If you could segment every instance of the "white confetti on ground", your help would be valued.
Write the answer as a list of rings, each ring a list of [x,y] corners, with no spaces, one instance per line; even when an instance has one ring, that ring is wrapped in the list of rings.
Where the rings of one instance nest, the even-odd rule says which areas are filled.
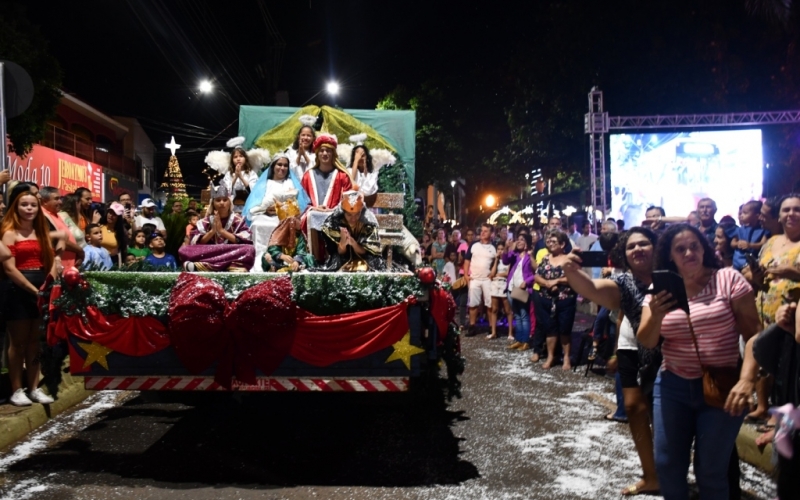
[[[55,442],[66,439],[71,435],[87,427],[98,414],[107,409],[117,406],[120,398],[120,393],[112,392],[99,392],[89,397],[75,410],[58,416],[30,434],[22,441],[10,449],[7,453],[0,455],[0,474],[6,473],[11,466],[35,454],[45,450]],[[36,494],[46,491],[50,487],[45,484],[37,483],[33,480],[21,480],[13,484],[6,490],[0,489],[0,500],[26,500],[30,498],[36,498]]]

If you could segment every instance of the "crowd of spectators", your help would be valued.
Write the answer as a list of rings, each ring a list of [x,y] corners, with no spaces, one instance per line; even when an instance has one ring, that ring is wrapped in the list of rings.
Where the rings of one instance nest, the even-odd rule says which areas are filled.
[[[520,224],[428,229],[420,240],[423,259],[435,268],[440,278],[449,285],[459,311],[456,321],[466,336],[477,336],[482,323],[489,339],[498,338],[497,329],[508,327],[508,350],[530,351],[530,360],[547,369],[559,364],[567,371],[582,355],[571,351],[572,329],[579,300],[600,307],[591,333],[593,341],[589,359],[604,361],[606,371],[615,377],[618,409],[604,418],[629,424],[642,469],[642,479],[621,491],[624,496],[657,491],[667,499],[689,499],[687,476],[692,459],[700,498],[740,498],[739,459],[734,443],[744,421],[756,426],[761,434],[755,443],[762,447],[778,436],[796,450],[793,456],[779,455],[778,498],[800,498],[800,434],[790,417],[782,420],[767,411],[776,407],[792,408],[800,404],[800,327],[795,313],[800,290],[800,195],[792,194],[763,201],[751,200],[740,206],[738,221],[726,216],[717,221],[714,199],[699,200],[696,211],[684,216],[668,216],[662,207],[649,207],[642,225],[625,230],[614,220],[603,221],[599,228],[589,222],[565,225],[555,216],[543,227]],[[655,273],[672,272],[682,281],[688,300],[688,313],[677,306],[676,299],[667,290],[651,293]],[[606,267],[582,268],[582,257],[594,250],[607,254]],[[703,386],[713,379],[722,396]]]

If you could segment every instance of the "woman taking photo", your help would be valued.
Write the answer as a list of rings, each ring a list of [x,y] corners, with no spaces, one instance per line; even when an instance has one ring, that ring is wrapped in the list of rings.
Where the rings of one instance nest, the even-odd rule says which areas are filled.
[[[50,239],[48,223],[39,204],[38,198],[30,191],[26,191],[10,200],[7,214],[0,227],[3,242],[0,246],[0,256],[5,272],[11,283],[3,308],[3,313],[6,320],[10,341],[8,353],[10,378],[12,389],[11,404],[18,406],[28,406],[35,402],[49,405],[54,400],[38,388],[40,365],[39,359],[40,311],[37,302],[39,289],[44,282],[48,272],[55,275],[56,267],[60,265],[60,257],[56,257]],[[22,383],[23,364],[27,374],[27,395]]]
[[[624,265],[625,272],[603,279],[592,279],[580,267],[580,254],[569,254],[569,261],[563,264],[565,274],[571,287],[583,297],[612,311],[619,310],[624,317],[619,330],[616,351],[608,361],[608,368],[617,370],[622,388],[625,410],[636,450],[643,470],[642,479],[621,491],[626,496],[659,491],[659,481],[656,473],[649,407],[654,382],[661,359],[660,351],[640,351],[636,338],[641,318],[642,305],[647,289],[651,286],[656,239],[655,233],[648,228],[634,227],[621,235],[614,251],[618,261]]]
[[[698,229],[686,224],[676,224],[668,228],[660,238],[656,254],[656,269],[676,272],[682,278],[689,304],[690,314],[676,308],[676,302],[666,290],[645,298],[637,338],[644,347],[655,348],[662,339],[663,363],[654,389],[654,422],[656,466],[663,496],[668,500],[689,498],[687,475],[694,442],[694,468],[700,498],[727,500],[729,496],[728,470],[729,460],[757,377],[757,366],[753,360],[751,346],[746,350],[744,365],[738,370],[740,335],[747,341],[761,329],[751,287],[740,273],[732,269],[719,269],[710,243]],[[724,408],[716,406],[715,402],[704,394],[704,374],[713,369],[739,375],[739,381],[726,396],[724,386],[719,389],[725,399]]]
[[[505,250],[505,242],[502,242],[497,245],[497,254],[490,273],[492,300],[492,313],[497,320],[501,307],[506,314],[508,325],[508,339],[514,339],[513,326],[513,314],[507,293],[507,278],[510,267],[502,261],[503,254]],[[488,340],[497,338],[496,329],[496,321],[491,326],[491,334],[487,336]]]
[[[514,342],[507,348],[524,351],[529,349],[530,333],[530,321],[528,301],[523,302],[512,297],[512,293],[515,288],[523,289],[529,294],[531,293],[535,277],[529,251],[531,247],[531,239],[529,234],[523,233],[518,235],[514,244],[509,246],[502,258],[502,262],[509,267],[507,281],[507,292],[513,315],[514,333]]]
[[[547,361],[542,365],[544,369],[550,369],[555,361],[555,351],[560,338],[563,353],[562,370],[571,370],[570,351],[572,329],[576,311],[576,301],[577,295],[574,290],[570,287],[567,279],[564,275],[563,264],[570,260],[565,252],[569,239],[566,233],[559,230],[550,230],[546,235],[545,244],[549,253],[543,257],[542,262],[537,266],[535,282],[541,287],[534,295],[536,320],[535,337],[546,336]]]

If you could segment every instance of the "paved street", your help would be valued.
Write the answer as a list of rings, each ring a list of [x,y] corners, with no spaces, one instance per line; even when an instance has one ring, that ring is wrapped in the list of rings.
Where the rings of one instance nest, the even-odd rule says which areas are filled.
[[[479,337],[463,340],[468,363],[463,398],[447,405],[403,398],[342,394],[289,394],[245,395],[237,400],[228,394],[172,395],[165,399],[130,393],[101,393],[52,422],[0,457],[0,499],[258,499],[398,499],[579,499],[618,498],[619,489],[637,480],[639,468],[627,426],[602,420],[613,391],[612,382],[597,375],[583,376],[583,372],[543,371],[539,365],[532,365],[524,353],[506,352],[504,340],[489,341]],[[750,466],[743,466],[743,487],[751,500],[774,498],[770,480]]]

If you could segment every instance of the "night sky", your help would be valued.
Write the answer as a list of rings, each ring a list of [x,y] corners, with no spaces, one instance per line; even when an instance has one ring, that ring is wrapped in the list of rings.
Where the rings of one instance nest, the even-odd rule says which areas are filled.
[[[271,19],[271,30],[256,0],[195,2],[147,0],[59,2],[23,0],[31,18],[49,40],[52,53],[62,65],[65,90],[108,114],[138,117],[159,150],[173,133],[183,146],[178,155],[186,175],[191,175],[209,147],[220,147],[237,132],[237,124],[222,132],[239,114],[234,104],[274,104],[274,88],[288,92],[290,106],[299,106],[323,89],[327,81],[336,79],[343,89],[335,100],[322,91],[310,103],[373,109],[378,101],[400,83],[413,87],[436,73],[446,72],[455,65],[474,64],[475,50],[487,51],[488,20],[484,2],[460,3],[456,9],[431,2],[395,2],[348,1],[321,1],[263,2]],[[196,92],[199,81],[210,78],[225,94],[204,95]],[[286,44],[276,73],[273,52],[281,40]],[[497,118],[502,119],[502,105],[497,106]],[[221,131],[219,139],[208,142]]]
[[[796,95],[770,89],[786,75],[770,76],[769,71],[798,71],[798,67],[784,67],[763,56],[784,46],[779,44],[755,46],[751,34],[728,31],[720,66],[725,74],[714,80],[715,88],[703,89],[704,81],[690,75],[715,70],[715,49],[702,38],[715,39],[715,26],[701,21],[693,33],[683,26],[685,13],[702,3],[700,15],[715,21],[737,17],[739,25],[766,38],[777,30],[744,11],[745,2],[676,0],[659,6],[621,0],[580,10],[580,19],[570,13],[583,2],[492,2],[468,0],[457,2],[405,1],[401,2],[300,0],[279,2],[250,0],[152,0],[55,2],[42,0],[11,0],[26,7],[32,22],[39,25],[62,69],[64,89],[110,115],[135,116],[142,122],[159,153],[156,163],[161,175],[169,157],[163,145],[173,135],[182,146],[178,157],[188,182],[201,182],[202,160],[209,148],[220,148],[237,133],[238,104],[274,105],[274,90],[287,91],[291,107],[309,103],[373,109],[378,101],[400,84],[412,90],[434,78],[449,78],[445,105],[456,119],[471,119],[467,129],[486,128],[478,136],[482,155],[505,148],[511,139],[506,111],[516,102],[532,99],[531,109],[536,110],[536,94],[524,95],[525,81],[542,81],[541,89],[566,87],[574,110],[569,122],[577,157],[589,157],[581,120],[587,93],[593,84],[602,84],[610,114],[639,114],[709,112],[797,108]],[[334,100],[322,90],[329,79],[339,81],[343,90]],[[197,93],[202,79],[214,79],[217,90],[211,95]],[[663,85],[659,95],[652,95],[647,79],[638,80],[640,75]],[[602,44],[611,58],[594,57],[595,46]],[[546,5],[558,25],[542,17]],[[767,91],[778,97],[769,103],[761,99]],[[547,102],[550,113],[559,105]],[[709,52],[697,57],[697,47]],[[701,97],[686,97],[690,90]]]

